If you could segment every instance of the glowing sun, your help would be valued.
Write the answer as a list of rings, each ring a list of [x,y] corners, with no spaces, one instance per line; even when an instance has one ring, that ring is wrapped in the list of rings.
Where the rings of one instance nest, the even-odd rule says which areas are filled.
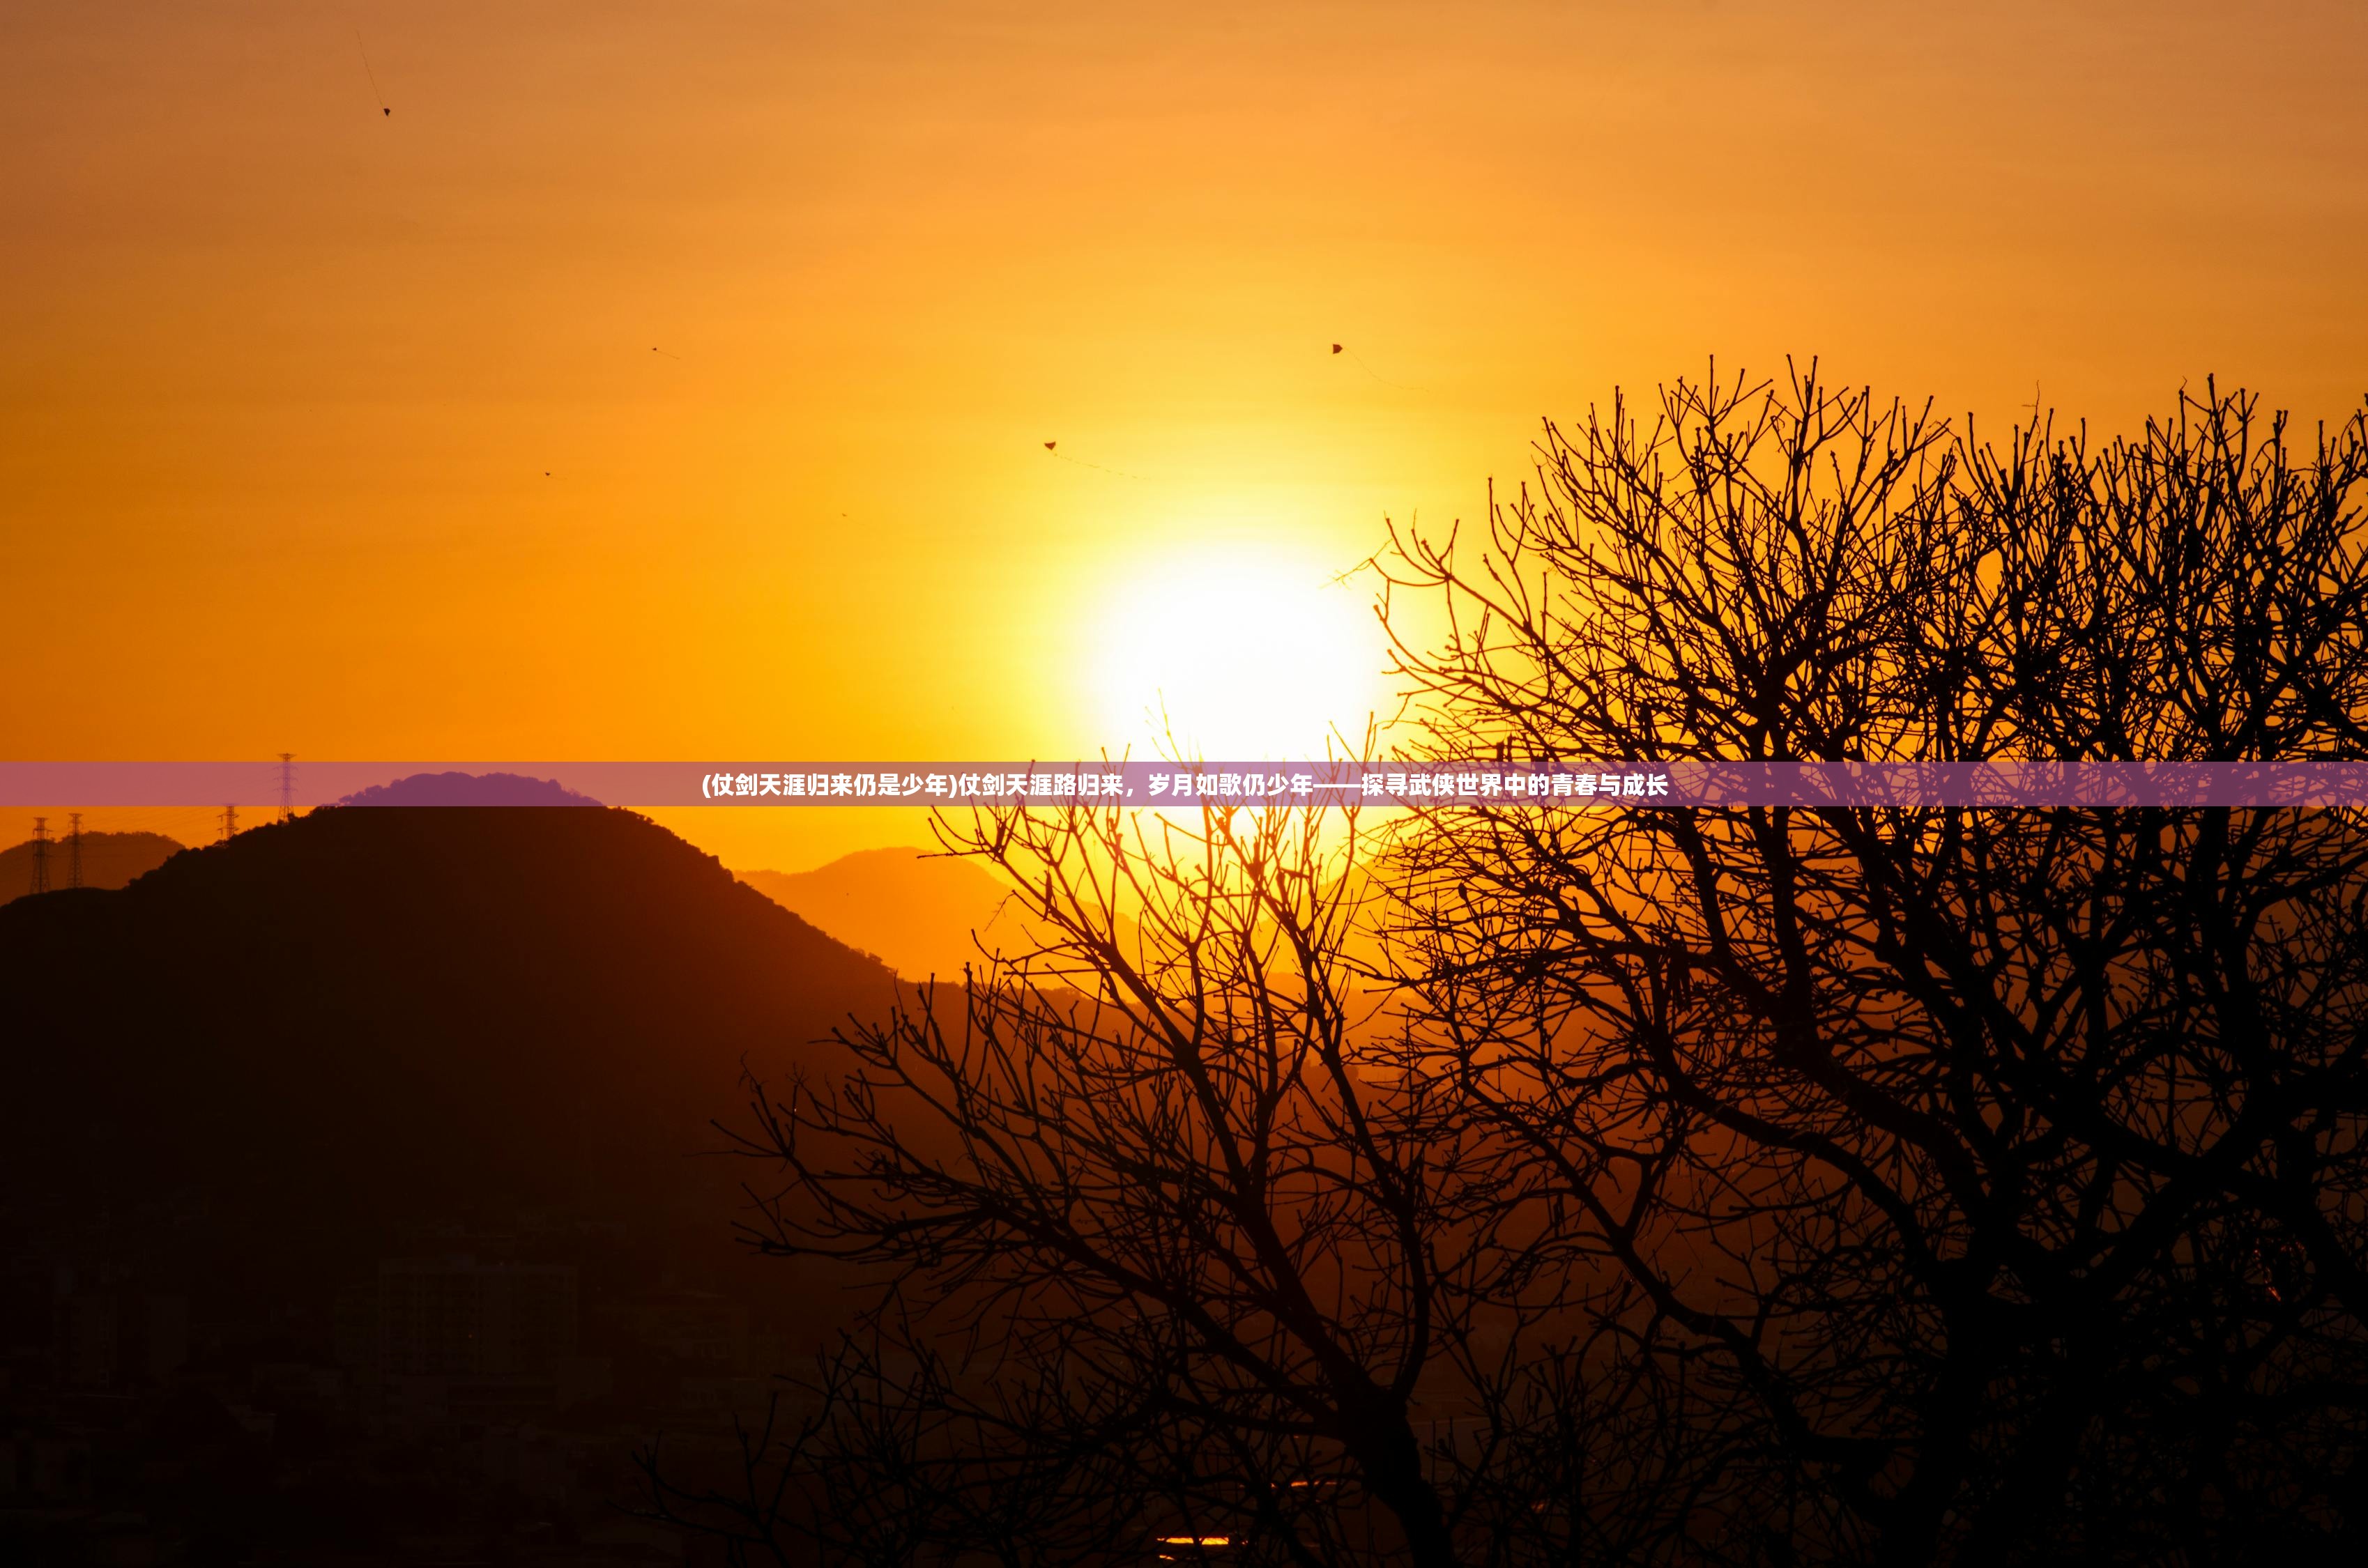
[[[1087,660],[1092,681],[1092,707],[1112,752],[1131,746],[1138,756],[1168,732],[1185,754],[1208,761],[1321,758],[1336,728],[1355,747],[1382,697],[1385,641],[1373,616],[1370,577],[1339,584],[1313,559],[1235,545],[1224,551],[1156,560],[1111,593]]]

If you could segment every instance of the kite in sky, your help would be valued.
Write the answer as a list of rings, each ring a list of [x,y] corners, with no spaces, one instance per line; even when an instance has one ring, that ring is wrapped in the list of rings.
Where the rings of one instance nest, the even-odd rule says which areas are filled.
[[[1347,349],[1342,343],[1334,342],[1330,344],[1330,353],[1337,357],[1346,352],[1368,375],[1376,381],[1397,390],[1414,392],[1420,390],[1392,381],[1380,375],[1363,358],[1361,355],[1352,349]]]

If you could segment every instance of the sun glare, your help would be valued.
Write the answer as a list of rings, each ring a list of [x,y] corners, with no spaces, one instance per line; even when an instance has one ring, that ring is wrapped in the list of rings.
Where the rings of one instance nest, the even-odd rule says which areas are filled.
[[[1087,664],[1093,674],[1093,710],[1112,751],[1173,741],[1185,754],[1204,759],[1277,760],[1321,757],[1336,730],[1355,745],[1382,698],[1384,641],[1372,614],[1370,581],[1335,582],[1321,562],[1237,546],[1221,552],[1167,558],[1149,563],[1110,595]]]

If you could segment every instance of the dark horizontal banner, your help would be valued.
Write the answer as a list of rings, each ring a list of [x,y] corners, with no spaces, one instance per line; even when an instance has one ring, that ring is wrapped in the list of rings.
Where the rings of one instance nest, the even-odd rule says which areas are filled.
[[[428,806],[885,806],[1273,804],[1576,808],[1751,807],[1932,808],[2350,806],[2368,804],[2368,762],[1643,763],[1172,763],[1119,762],[0,762],[0,806],[75,807],[407,805]]]

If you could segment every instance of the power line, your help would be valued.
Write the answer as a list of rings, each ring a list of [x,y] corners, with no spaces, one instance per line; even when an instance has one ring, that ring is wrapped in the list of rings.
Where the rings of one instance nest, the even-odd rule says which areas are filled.
[[[48,854],[50,840],[45,817],[36,816],[34,820],[32,845],[31,894],[40,894],[51,891]]]
[[[282,821],[292,821],[295,815],[293,801],[294,773],[292,753],[279,753],[280,816]]]
[[[236,808],[234,804],[226,804],[221,812],[218,842],[227,843],[237,831]]]
[[[83,835],[81,827],[82,812],[69,812],[70,829],[68,838],[68,888],[78,889],[83,887],[82,847]]]

